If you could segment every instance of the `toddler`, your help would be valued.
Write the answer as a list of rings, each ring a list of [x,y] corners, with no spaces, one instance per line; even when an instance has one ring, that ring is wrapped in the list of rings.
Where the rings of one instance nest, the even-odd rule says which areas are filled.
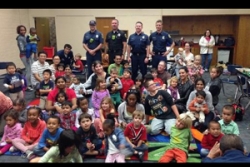
[[[200,55],[195,55],[194,58],[194,60],[193,64],[189,65],[191,66],[188,66],[189,75],[192,82],[193,80],[193,82],[198,78],[202,78],[202,76],[204,72],[203,68],[201,64],[201,57]]]
[[[127,141],[134,150],[134,154],[138,155],[140,162],[142,162],[144,157],[144,152],[148,150],[148,148],[146,144],[145,144],[147,141],[147,132],[146,128],[143,124],[142,122],[143,122],[145,116],[144,112],[137,110],[136,109],[133,113],[133,121],[127,125],[124,131],[124,135]]]
[[[13,110],[9,111],[4,117],[6,124],[4,128],[4,133],[1,139],[0,144],[0,155],[2,155],[8,151],[12,146],[12,141],[17,138],[20,138],[21,134],[22,127],[20,123],[18,121],[19,113]]]
[[[130,70],[129,69],[125,69],[123,73],[123,77],[121,78],[122,88],[120,92],[122,98],[124,101],[127,91],[134,85],[134,81],[131,79],[131,75],[132,75]]]
[[[25,123],[21,133],[21,139],[17,138],[12,141],[13,147],[12,145],[11,151],[15,151],[16,149],[22,151],[27,159],[31,159],[31,158],[33,155],[33,149],[37,146],[40,139],[45,128],[46,128],[46,122],[40,119],[41,110],[39,107],[33,106],[31,107],[29,107],[27,111],[27,122]]]
[[[63,102],[61,108],[62,106],[62,113],[60,113],[61,125],[62,128],[65,129],[71,129],[75,131],[78,129],[75,126],[76,117],[75,113],[72,112],[72,103],[68,101],[64,101],[66,102]]]
[[[96,86],[93,92],[92,93],[91,99],[93,108],[94,108],[95,116],[95,118],[100,118],[99,109],[100,111],[100,106],[101,102],[104,97],[110,97],[109,91],[106,86],[106,83],[104,78],[99,78],[99,76],[96,80]]]
[[[190,143],[192,139],[191,130],[190,131],[192,124],[192,119],[185,113],[181,113],[183,114],[180,114],[178,119],[176,119],[176,121],[175,126],[172,126],[171,129],[170,138],[170,142],[165,152],[159,160],[159,163],[166,163],[170,162],[174,159],[175,159],[177,163],[186,163],[187,161],[189,148],[190,149]]]
[[[80,53],[79,53],[75,55],[75,63],[74,63],[72,72],[76,72],[79,73],[83,72],[84,66],[81,60],[81,56],[82,57]]]
[[[59,77],[60,76],[65,76],[65,73],[64,64],[61,63],[57,65],[57,70],[55,72],[55,78]]]
[[[92,123],[92,116],[87,113],[82,113],[79,117],[78,119],[80,126],[77,130],[77,134],[80,136],[83,147],[80,149],[83,156],[86,155],[99,155],[103,154],[103,151],[101,150],[102,144],[102,140],[98,138],[98,136],[95,128]]]
[[[178,87],[178,78],[175,76],[173,76],[170,80],[170,85],[167,89],[167,92],[172,96],[173,100],[174,103],[177,99],[180,99],[180,95],[178,89],[177,85]]]
[[[209,122],[208,127],[208,133],[203,135],[203,137],[201,143],[201,148],[202,146],[200,153],[202,157],[206,157],[207,156],[209,152],[215,144],[216,142],[220,142],[221,137],[222,139],[223,133],[221,131],[221,126],[219,122],[213,120]]]
[[[126,140],[123,132],[121,129],[115,126],[115,121],[114,116],[113,114],[109,114],[108,113],[107,118],[103,123],[103,130],[105,134],[105,152],[106,156],[105,163],[115,163],[113,162],[121,163],[125,163],[125,157],[130,156],[134,153],[134,150]]]
[[[60,126],[60,124],[61,122],[59,117],[54,115],[51,115],[47,120],[46,126],[47,126],[43,132],[41,137],[39,141],[37,146],[35,147],[33,151],[34,155],[41,157],[54,145],[56,144],[56,142],[59,138],[60,134],[63,130]]]
[[[17,99],[18,98],[23,98],[24,96],[23,89],[24,81],[22,77],[19,73],[16,72],[16,65],[12,62],[10,63],[8,63],[6,67],[7,73],[5,76],[3,83],[4,87],[8,89],[10,99],[13,101]]]
[[[73,89],[75,92],[77,98],[82,98],[84,93],[85,92],[86,92],[85,88],[83,83],[81,83],[80,78],[76,76],[73,77],[73,82],[70,86],[69,88]]]
[[[77,103],[78,109],[76,111],[76,119],[75,124],[76,128],[79,128],[80,127],[79,120],[78,120],[80,115],[84,113],[89,113],[87,114],[91,115],[92,119],[92,123],[94,123],[95,118],[95,114],[93,109],[91,108],[89,108],[89,103],[87,98],[83,97],[84,98],[79,98],[77,99]]]
[[[185,61],[185,59],[183,53],[183,48],[178,48],[178,52],[175,56],[174,58],[175,60],[175,72],[178,79],[179,77],[179,69],[184,66],[186,66]]]
[[[37,35],[36,29],[33,27],[31,27],[29,33],[26,38],[27,45],[26,46],[26,57],[29,58],[30,58],[33,52],[34,56],[33,59],[36,60],[37,60],[37,54],[36,56],[37,50],[37,42],[41,40],[40,39]]]
[[[194,98],[189,105],[187,113],[191,118],[193,121],[193,123],[194,127],[198,127],[200,124],[205,122],[205,113],[208,113],[209,111],[208,105],[207,104],[205,100],[206,96],[206,93],[202,90],[197,90],[196,94],[196,98]]]

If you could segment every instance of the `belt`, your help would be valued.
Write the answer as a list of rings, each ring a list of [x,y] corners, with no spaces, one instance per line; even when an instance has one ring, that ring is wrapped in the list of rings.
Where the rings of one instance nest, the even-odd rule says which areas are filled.
[[[137,56],[141,55],[145,55],[147,53],[142,53],[144,52],[140,53],[132,53],[132,55],[137,55]]]
[[[109,50],[107,51],[113,53],[122,52],[122,49],[118,49],[120,50]]]
[[[162,55],[165,51],[161,52],[154,52],[156,56],[157,55]]]

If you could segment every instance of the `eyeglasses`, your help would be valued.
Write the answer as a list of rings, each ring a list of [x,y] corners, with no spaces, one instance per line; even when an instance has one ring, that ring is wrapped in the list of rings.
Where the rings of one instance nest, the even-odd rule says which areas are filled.
[[[137,89],[130,89],[129,88],[128,93],[138,93]]]

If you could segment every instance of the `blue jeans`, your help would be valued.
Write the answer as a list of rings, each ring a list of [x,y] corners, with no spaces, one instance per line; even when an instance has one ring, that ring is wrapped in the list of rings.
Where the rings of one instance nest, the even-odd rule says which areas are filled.
[[[209,70],[211,64],[212,58],[212,52],[211,54],[209,53],[207,54],[201,54],[202,58],[202,65],[203,69],[208,69]]]
[[[37,51],[37,44],[33,43],[27,43],[26,48],[26,57],[28,58],[33,54],[31,53],[36,53]]]
[[[201,148],[200,153],[200,154],[202,158],[207,156],[210,150],[209,149]]]
[[[39,148],[38,145],[33,149],[33,152],[36,156],[41,157],[46,153],[43,149],[44,148]]]
[[[139,152],[146,152],[144,151],[148,150],[148,146],[145,144],[141,144],[141,146],[137,147],[136,147],[133,149]]]

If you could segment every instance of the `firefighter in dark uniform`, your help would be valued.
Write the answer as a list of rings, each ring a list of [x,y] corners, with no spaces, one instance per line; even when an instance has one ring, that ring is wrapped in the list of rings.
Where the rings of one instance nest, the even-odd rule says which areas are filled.
[[[132,72],[132,78],[135,82],[138,72],[138,66],[139,68],[143,78],[147,72],[147,66],[149,55],[149,46],[150,48],[149,36],[143,33],[142,30],[143,26],[142,22],[138,21],[135,25],[136,32],[135,33],[130,35],[128,41],[127,51],[128,59],[129,63],[131,60]],[[130,57],[130,53],[132,53],[131,55]]]
[[[126,51],[127,43],[127,38],[124,32],[118,29],[119,23],[120,22],[116,19],[113,19],[111,23],[112,29],[112,31],[108,32],[106,36],[106,40],[105,41],[107,45],[107,47],[105,47],[105,53],[108,53],[109,57],[109,65],[114,63],[115,54],[116,55],[121,55],[123,60]],[[108,52],[107,50],[108,48]]]
[[[83,40],[83,47],[86,51],[86,56],[88,71],[88,77],[93,73],[92,68],[92,63],[97,60],[102,61],[101,49],[103,44],[103,40],[102,33],[97,30],[96,29],[96,21],[92,20],[89,22],[90,30],[91,31],[87,31],[84,35]]]
[[[150,53],[152,56],[152,66],[153,68],[157,68],[158,65],[161,60],[165,60],[163,61],[167,62],[167,60],[166,56],[168,55],[175,45],[175,44],[170,35],[166,32],[162,30],[163,26],[162,20],[157,20],[156,23],[156,31],[151,34],[149,38],[151,44],[152,41],[153,45],[152,50]],[[171,44],[169,49],[167,50],[166,51],[166,47],[170,44]]]

